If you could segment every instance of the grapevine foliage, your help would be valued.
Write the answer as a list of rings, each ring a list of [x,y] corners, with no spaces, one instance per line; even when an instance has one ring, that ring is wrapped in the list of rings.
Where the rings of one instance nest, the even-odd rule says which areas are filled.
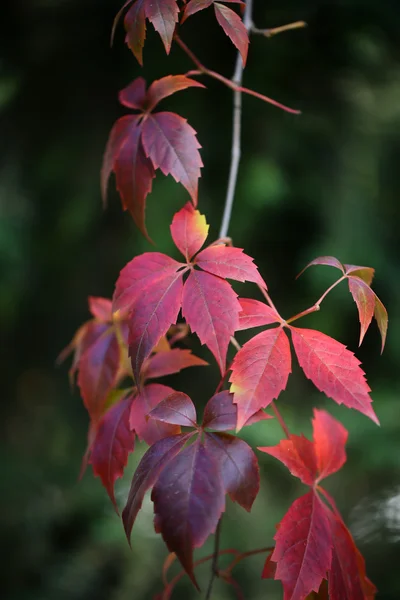
[[[365,375],[356,356],[337,340],[319,331],[297,327],[291,323],[319,309],[322,301],[334,286],[346,280],[359,314],[361,343],[374,317],[385,345],[388,321],[386,309],[371,287],[374,271],[371,267],[343,264],[331,256],[318,257],[306,266],[325,265],[339,270],[340,277],[311,308],[284,320],[268,295],[267,286],[252,258],[226,238],[206,243],[209,227],[204,216],[197,208],[201,161],[196,133],[181,115],[158,110],[158,103],[183,89],[205,87],[189,75],[167,75],[148,86],[140,76],[118,94],[121,104],[135,113],[120,117],[111,130],[101,170],[101,190],[105,202],[109,177],[114,173],[123,208],[128,210],[140,231],[148,238],[144,210],[157,169],[184,185],[191,199],[173,217],[169,230],[177,250],[173,257],[154,250],[135,257],[121,270],[112,299],[89,297],[90,320],[81,326],[60,359],[73,352],[70,382],[76,380],[89,417],[88,441],[81,472],[90,464],[119,512],[114,490],[116,480],[122,476],[137,438],[149,446],[134,474],[122,518],[128,541],[146,493],[151,490],[155,527],[171,553],[164,567],[164,575],[176,556],[196,587],[194,552],[217,530],[228,497],[249,512],[259,492],[260,477],[256,452],[236,433],[258,421],[274,418],[264,410],[271,407],[286,435],[276,446],[257,449],[282,462],[309,490],[291,505],[278,525],[274,545],[267,554],[262,576],[282,581],[285,600],[323,599],[342,600],[368,600],[374,598],[376,589],[366,576],[365,563],[331,496],[320,483],[343,467],[346,460],[345,446],[348,434],[340,423],[323,410],[314,409],[312,442],[302,435],[290,433],[275,402],[286,387],[294,354],[305,376],[330,399],[358,411],[378,423]],[[115,19],[114,30],[123,13],[127,43],[141,65],[148,20],[157,30],[168,54],[175,39],[199,68],[201,64],[180,39],[176,30],[191,16],[212,7],[219,25],[237,48],[245,66],[249,43],[249,28],[242,19],[244,1],[189,0],[128,0]],[[186,394],[157,381],[189,367],[208,367],[208,363],[185,348],[186,338],[194,332],[218,364],[221,377],[216,393],[209,399],[199,422],[195,405]],[[250,282],[257,286],[263,300],[239,297],[229,281]],[[249,554],[227,549],[235,556],[230,566],[214,573],[239,591],[231,570]],[[236,332],[258,327],[264,327],[240,348],[234,336]],[[175,582],[167,581],[160,599],[170,598]],[[231,341],[238,352],[227,366],[227,352]],[[227,79],[203,67],[200,71],[229,84]],[[231,85],[236,93],[249,90]]]

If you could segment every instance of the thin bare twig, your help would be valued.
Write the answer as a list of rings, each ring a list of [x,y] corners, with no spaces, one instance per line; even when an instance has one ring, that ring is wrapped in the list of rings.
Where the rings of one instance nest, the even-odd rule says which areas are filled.
[[[303,28],[307,26],[306,22],[302,21],[298,21],[274,28],[259,29],[253,25],[251,29],[251,33],[259,34],[269,38],[273,36],[287,31],[292,30]]]
[[[215,578],[218,574],[218,561],[220,550],[219,551],[220,543],[220,535],[221,533],[222,515],[219,521],[215,532],[214,547],[212,562],[211,569],[211,574],[206,594],[205,600],[210,600],[214,582]]]

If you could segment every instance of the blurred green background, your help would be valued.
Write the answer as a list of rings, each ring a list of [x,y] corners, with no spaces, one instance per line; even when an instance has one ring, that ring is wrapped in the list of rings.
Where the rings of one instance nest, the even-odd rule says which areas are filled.
[[[71,396],[66,365],[56,369],[55,358],[87,316],[87,295],[111,296],[118,272],[131,257],[152,247],[137,233],[128,214],[123,213],[112,181],[108,209],[102,210],[99,191],[99,171],[106,139],[114,120],[125,112],[117,103],[117,91],[141,73],[149,81],[169,73],[184,73],[193,66],[176,46],[167,59],[158,37],[149,26],[142,71],[124,44],[121,26],[113,50],[109,46],[110,27],[122,0],[2,0],[0,10],[0,307],[2,342],[1,529],[3,554],[2,597],[11,600],[147,600],[161,590],[160,569],[167,552],[152,528],[151,504],[148,500],[133,532],[133,551],[129,551],[120,522],[100,484],[89,471],[81,483],[76,480],[86,442],[87,416],[76,391]],[[249,97],[244,98],[243,157],[230,235],[256,260],[278,307],[287,317],[311,305],[337,274],[325,267],[316,267],[296,282],[293,278],[311,258],[329,253],[346,262],[376,267],[375,289],[387,306],[390,319],[387,347],[381,358],[378,330],[373,323],[362,347],[357,349],[359,330],[356,309],[345,286],[330,294],[321,311],[302,322],[335,336],[357,353],[367,373],[381,427],[361,415],[327,400],[303,377],[297,366],[278,402],[293,431],[309,434],[312,406],[325,407],[349,428],[348,462],[341,472],[326,482],[366,558],[368,574],[379,588],[378,599],[400,599],[400,421],[399,398],[400,326],[400,247],[398,198],[400,147],[400,6],[398,0],[302,0],[255,0],[257,27],[273,27],[303,18],[309,28],[268,39],[253,37],[244,84],[303,111],[298,118]],[[205,167],[200,185],[200,206],[211,224],[211,236],[216,238],[222,214],[230,155],[232,94],[214,81],[206,81],[208,90],[187,90],[165,101],[163,107],[186,116],[198,132]],[[234,546],[244,550],[270,545],[275,525],[303,489],[274,458],[259,455],[263,476],[262,488],[251,516],[229,503],[222,530],[222,547]],[[231,76],[235,52],[216,24],[211,10],[190,19],[180,33],[208,66]],[[148,229],[160,252],[173,252],[168,225],[174,212],[188,199],[185,189],[159,174],[148,204]],[[246,560],[236,573],[248,599],[281,599],[280,584],[260,580],[263,556]],[[164,381],[189,393],[201,406],[219,382],[215,365],[207,371],[190,369],[181,378]],[[255,446],[275,444],[282,435],[276,423],[271,421],[248,428],[243,436]],[[117,483],[117,498],[123,506],[133,469],[144,449],[138,446],[123,480]],[[173,596],[182,599],[199,597],[185,580]],[[217,582],[214,597],[223,600],[234,597],[232,590]],[[236,289],[259,297],[252,286]],[[208,579],[209,565],[199,575],[199,581]],[[210,551],[210,542],[197,556]]]

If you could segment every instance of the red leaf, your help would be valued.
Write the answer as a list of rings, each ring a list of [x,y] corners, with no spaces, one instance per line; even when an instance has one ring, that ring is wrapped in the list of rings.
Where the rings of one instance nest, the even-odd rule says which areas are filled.
[[[289,440],[285,439],[280,441],[278,445],[271,447],[259,447],[258,449],[274,457],[283,463],[289,470],[293,476],[298,477],[304,484],[312,486],[317,478],[317,462],[315,452],[314,444],[303,436],[291,435]]]
[[[386,339],[388,324],[388,315],[385,307],[378,297],[375,295],[375,308],[374,315],[377,322],[378,326],[381,336],[382,341],[381,352],[382,353],[384,348]]]
[[[359,552],[350,533],[342,521],[329,512],[329,517],[331,524],[332,532],[333,550],[331,571],[328,578],[329,586],[329,596],[331,600],[372,600],[375,596],[376,588],[366,576],[364,559]]]
[[[192,434],[188,434],[182,434],[160,440],[151,446],[144,455],[139,464],[134,475],[131,486],[126,506],[123,511],[122,516],[124,528],[129,542],[130,540],[131,532],[137,515],[142,505],[145,492],[153,486],[162,470],[167,466],[169,462],[182,448]]]
[[[272,324],[280,321],[279,315],[274,310],[264,303],[256,300],[244,298],[240,298],[239,300],[242,309],[239,315],[239,325],[238,330],[244,330],[249,328]]]
[[[113,311],[131,311],[136,300],[141,297],[143,290],[149,287],[157,285],[159,280],[167,278],[177,271],[183,265],[164,254],[156,252],[148,252],[136,257],[127,264],[121,271],[117,281],[113,299]]]
[[[358,310],[361,327],[359,344],[360,346],[371,322],[374,314],[375,304],[375,294],[365,282],[357,277],[349,277],[348,283],[350,291],[357,306]]]
[[[178,15],[179,11],[176,0],[145,0],[145,8],[146,16],[153,25],[155,29],[159,34],[163,42],[167,54],[169,54],[172,42],[175,26],[178,20]]]
[[[143,369],[145,379],[157,378],[176,373],[182,370],[182,369],[194,366],[207,366],[207,362],[192,354],[190,350],[176,348],[165,352],[159,352],[148,359],[148,363]]]
[[[145,110],[146,100],[146,82],[143,77],[138,77],[126,87],[119,93],[119,100],[121,104],[129,108],[140,110]]]
[[[197,140],[195,130],[179,115],[169,112],[161,112],[148,115],[143,125],[143,131],[142,140],[146,155],[152,162],[155,169],[160,168],[164,175],[170,174],[187,189],[195,206],[197,204],[198,186],[198,180],[200,176],[200,169],[203,165],[198,149],[201,147]]]
[[[258,493],[260,480],[258,462],[256,457],[253,451],[247,443],[237,437],[224,433],[205,433],[205,448],[213,455],[215,460],[219,466],[220,474],[226,493],[228,493],[232,500],[238,503],[249,512]]]
[[[164,44],[167,54],[169,54],[179,10],[175,0],[136,0],[125,16],[124,25],[127,32],[126,40],[128,45],[140,64],[143,64],[142,54],[146,32],[146,24],[145,19],[148,18],[160,36]],[[126,7],[130,4],[132,0],[128,0],[116,17],[113,27],[114,31],[121,14]]]
[[[344,427],[326,411],[314,409],[314,417],[312,422],[313,430],[314,445],[319,475],[319,480],[323,479],[339,470],[346,461],[345,445],[348,437],[348,433]]]
[[[322,581],[326,577],[331,565],[332,553],[332,541],[330,525],[324,506],[316,494],[311,491],[294,502],[280,524],[277,534],[275,535],[276,545],[271,558],[277,565],[275,578],[282,581],[285,593],[284,600],[304,600],[308,594],[313,591],[318,592]]]
[[[247,30],[241,18],[231,9],[218,2],[214,2],[215,13],[218,22],[226,34],[239,51],[242,58],[243,66],[246,64],[249,41]]]
[[[197,427],[197,418],[195,406],[189,396],[181,392],[176,392],[174,391],[169,395],[155,408],[151,412],[149,416],[153,419],[169,424],[190,427]]]
[[[153,82],[148,90],[146,99],[147,111],[152,111],[161,100],[179,91],[192,87],[206,88],[203,84],[184,75],[169,75]]]
[[[311,380],[317,388],[338,403],[357,410],[369,417],[378,424],[380,424],[371,406],[372,400],[369,395],[370,389],[365,379],[365,375],[360,367],[360,363],[351,351],[338,341],[318,331],[307,329],[290,327],[294,346],[299,362],[307,378]]]
[[[129,115],[123,117],[116,122],[109,137],[104,155],[101,173],[101,182],[103,202],[106,203],[107,186],[109,177],[112,171],[115,172],[117,188],[120,194],[124,210],[129,210],[136,224],[143,234],[149,239],[145,226],[145,201],[152,188],[152,181],[155,176],[154,168],[150,160],[145,156],[141,140],[142,124],[138,115]]]
[[[282,328],[275,328],[262,332],[254,337],[242,347],[236,355],[232,364],[232,373],[230,378],[231,386],[230,390],[234,395],[234,401],[238,406],[238,417],[237,430],[241,428],[249,418],[261,408],[267,407],[280,393],[286,386],[291,369],[291,356],[288,338]]]
[[[181,23],[182,23],[190,16],[198,12],[211,6],[214,2],[214,0],[191,0],[186,6],[184,14]],[[239,4],[244,5],[243,0],[222,0],[226,3],[235,3]]]
[[[272,552],[270,552],[267,557],[264,565],[261,577],[264,579],[275,579],[276,569],[276,564],[272,562],[271,558],[272,556]]]
[[[104,415],[99,423],[94,441],[91,447],[91,453],[90,462],[92,465],[94,474],[100,477],[117,512],[118,510],[114,494],[114,483],[117,478],[122,477],[129,455],[134,450],[134,444],[135,432],[130,430],[129,425],[129,415],[132,402],[131,396],[117,403]]]
[[[116,159],[123,145],[126,141],[128,137],[130,127],[135,127],[137,122],[137,116],[127,115],[117,120],[112,129],[109,136],[103,158],[103,161],[101,171],[101,191],[103,203],[106,206],[107,196],[107,190],[109,178],[114,168]]]
[[[207,224],[205,216],[193,208],[192,204],[188,203],[174,215],[170,228],[172,237],[175,244],[187,261],[190,261],[194,254],[198,252],[203,245],[208,235],[209,225]]]
[[[101,297],[96,297],[90,296],[88,300],[89,304],[89,309],[93,316],[98,320],[106,323],[112,321],[112,303],[109,299]]]
[[[141,294],[132,307],[132,312],[130,322],[130,329],[129,350],[132,362],[132,367],[135,380],[139,383],[141,367],[144,361],[150,354],[162,336],[166,335],[170,325],[176,322],[181,305],[183,284],[182,279],[182,272],[179,272],[172,270],[145,288],[140,290]]]
[[[260,285],[267,290],[267,287],[251,257],[245,254],[242,249],[234,247],[228,247],[224,245],[213,245],[200,252],[197,256],[194,262],[204,270],[219,277],[232,279],[243,282],[250,281]]]
[[[125,15],[124,26],[127,33],[126,38],[126,42],[127,44],[138,61],[140,65],[143,65],[143,49],[146,35],[145,8],[145,4],[147,0],[137,0]],[[117,18],[118,20],[120,14],[119,12],[115,20],[113,29],[115,29]],[[130,3],[129,0],[124,7]]]
[[[331,266],[337,268],[342,271],[343,275],[346,272],[342,264],[335,257],[327,256],[323,256],[317,258],[313,260],[304,267],[302,271],[297,275],[297,279],[307,269],[311,266],[316,265],[320,265]]]
[[[103,333],[88,347],[79,360],[79,366],[78,383],[85,406],[87,409],[91,418],[96,421],[100,416],[106,399],[109,393],[116,384],[120,361],[120,348],[113,328],[105,325],[102,325],[108,329]]]
[[[130,117],[131,121],[129,126],[129,130],[124,142],[116,155],[113,169],[115,173],[118,192],[119,192],[124,210],[129,210],[136,225],[146,238],[151,241],[148,235],[145,224],[145,204],[147,196],[152,191],[152,181],[155,176],[154,168],[151,162],[145,155],[141,141],[142,127],[138,116]]]
[[[151,445],[163,438],[180,433],[180,429],[178,426],[165,423],[148,418],[149,413],[160,403],[174,391],[171,387],[158,384],[149,384],[140,389],[132,404],[129,421],[130,427],[135,430],[140,439]]]
[[[194,444],[190,445],[169,461],[162,471],[153,489],[151,497],[154,503],[154,509],[157,526],[170,552],[174,552],[178,557],[187,573],[197,586],[193,571],[193,548],[202,546],[210,534],[214,532],[220,517],[225,507],[224,493],[216,462],[211,454],[198,439]]]
[[[197,333],[202,344],[206,344],[214,355],[219,365],[222,375],[225,371],[226,355],[230,339],[237,328],[240,306],[235,293],[226,281],[204,272],[192,270],[184,286],[182,301],[182,313],[193,332]]]

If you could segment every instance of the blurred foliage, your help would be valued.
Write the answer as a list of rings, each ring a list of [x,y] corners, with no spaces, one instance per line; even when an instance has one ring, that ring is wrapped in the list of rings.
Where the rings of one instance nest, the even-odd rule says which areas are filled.
[[[112,51],[109,46],[110,26],[122,0],[3,0],[0,9],[0,271],[0,307],[3,373],[1,530],[4,550],[2,592],[9,600],[109,600],[148,599],[160,589],[160,568],[167,551],[153,531],[150,500],[134,530],[132,552],[128,548],[121,525],[99,483],[90,474],[77,483],[81,455],[85,448],[87,418],[76,391],[70,395],[66,367],[55,369],[55,358],[87,315],[87,295],[110,296],[119,270],[134,255],[151,249],[121,209],[117,194],[112,190],[108,210],[102,212],[98,181],[103,149],[113,120],[124,112],[116,101],[117,91],[142,72],[124,45],[121,27]],[[354,412],[335,405],[316,392],[294,364],[294,374],[278,403],[294,431],[310,433],[311,406],[325,406],[349,428],[348,463],[328,484],[352,530],[382,600],[400,599],[400,473],[399,452],[400,426],[398,365],[400,361],[400,249],[398,196],[400,144],[400,13],[398,1],[255,0],[257,27],[272,27],[303,18],[309,28],[268,39],[253,37],[244,84],[303,111],[299,118],[244,97],[243,157],[231,231],[235,243],[255,258],[277,304],[287,316],[312,304],[336,275],[323,267],[310,270],[296,283],[293,277],[316,255],[331,254],[346,262],[376,267],[375,289],[387,305],[390,319],[388,342],[382,358],[376,326],[372,328],[357,355],[366,368],[381,428]],[[200,206],[211,224],[211,235],[217,235],[223,207],[231,140],[231,93],[213,81],[207,81],[207,90],[183,92],[165,102],[186,117],[198,131],[205,166],[200,186]],[[262,455],[263,486],[251,516],[229,505],[223,526],[222,546],[246,549],[270,545],[275,526],[301,488],[275,460]],[[181,33],[207,65],[230,75],[235,53],[216,25],[209,10],[187,21]],[[308,317],[303,326],[320,328],[356,350],[358,338],[357,312],[345,288],[333,291],[318,314]],[[174,212],[187,200],[184,189],[160,175],[148,204],[149,233],[161,251],[172,251],[168,225]],[[165,74],[186,72],[192,66],[177,47],[167,59],[157,36],[149,27],[143,74],[150,81]],[[260,580],[263,556],[248,560],[237,570],[248,599],[281,598],[278,584]],[[203,404],[217,384],[218,372],[210,368],[209,378],[193,369],[172,382]],[[277,423],[268,421],[246,430],[243,436],[255,446],[276,443],[281,436]],[[126,478],[116,486],[122,505],[142,447],[133,456]],[[176,599],[198,597],[184,580],[176,592]],[[214,598],[230,599],[233,592],[218,582]]]

